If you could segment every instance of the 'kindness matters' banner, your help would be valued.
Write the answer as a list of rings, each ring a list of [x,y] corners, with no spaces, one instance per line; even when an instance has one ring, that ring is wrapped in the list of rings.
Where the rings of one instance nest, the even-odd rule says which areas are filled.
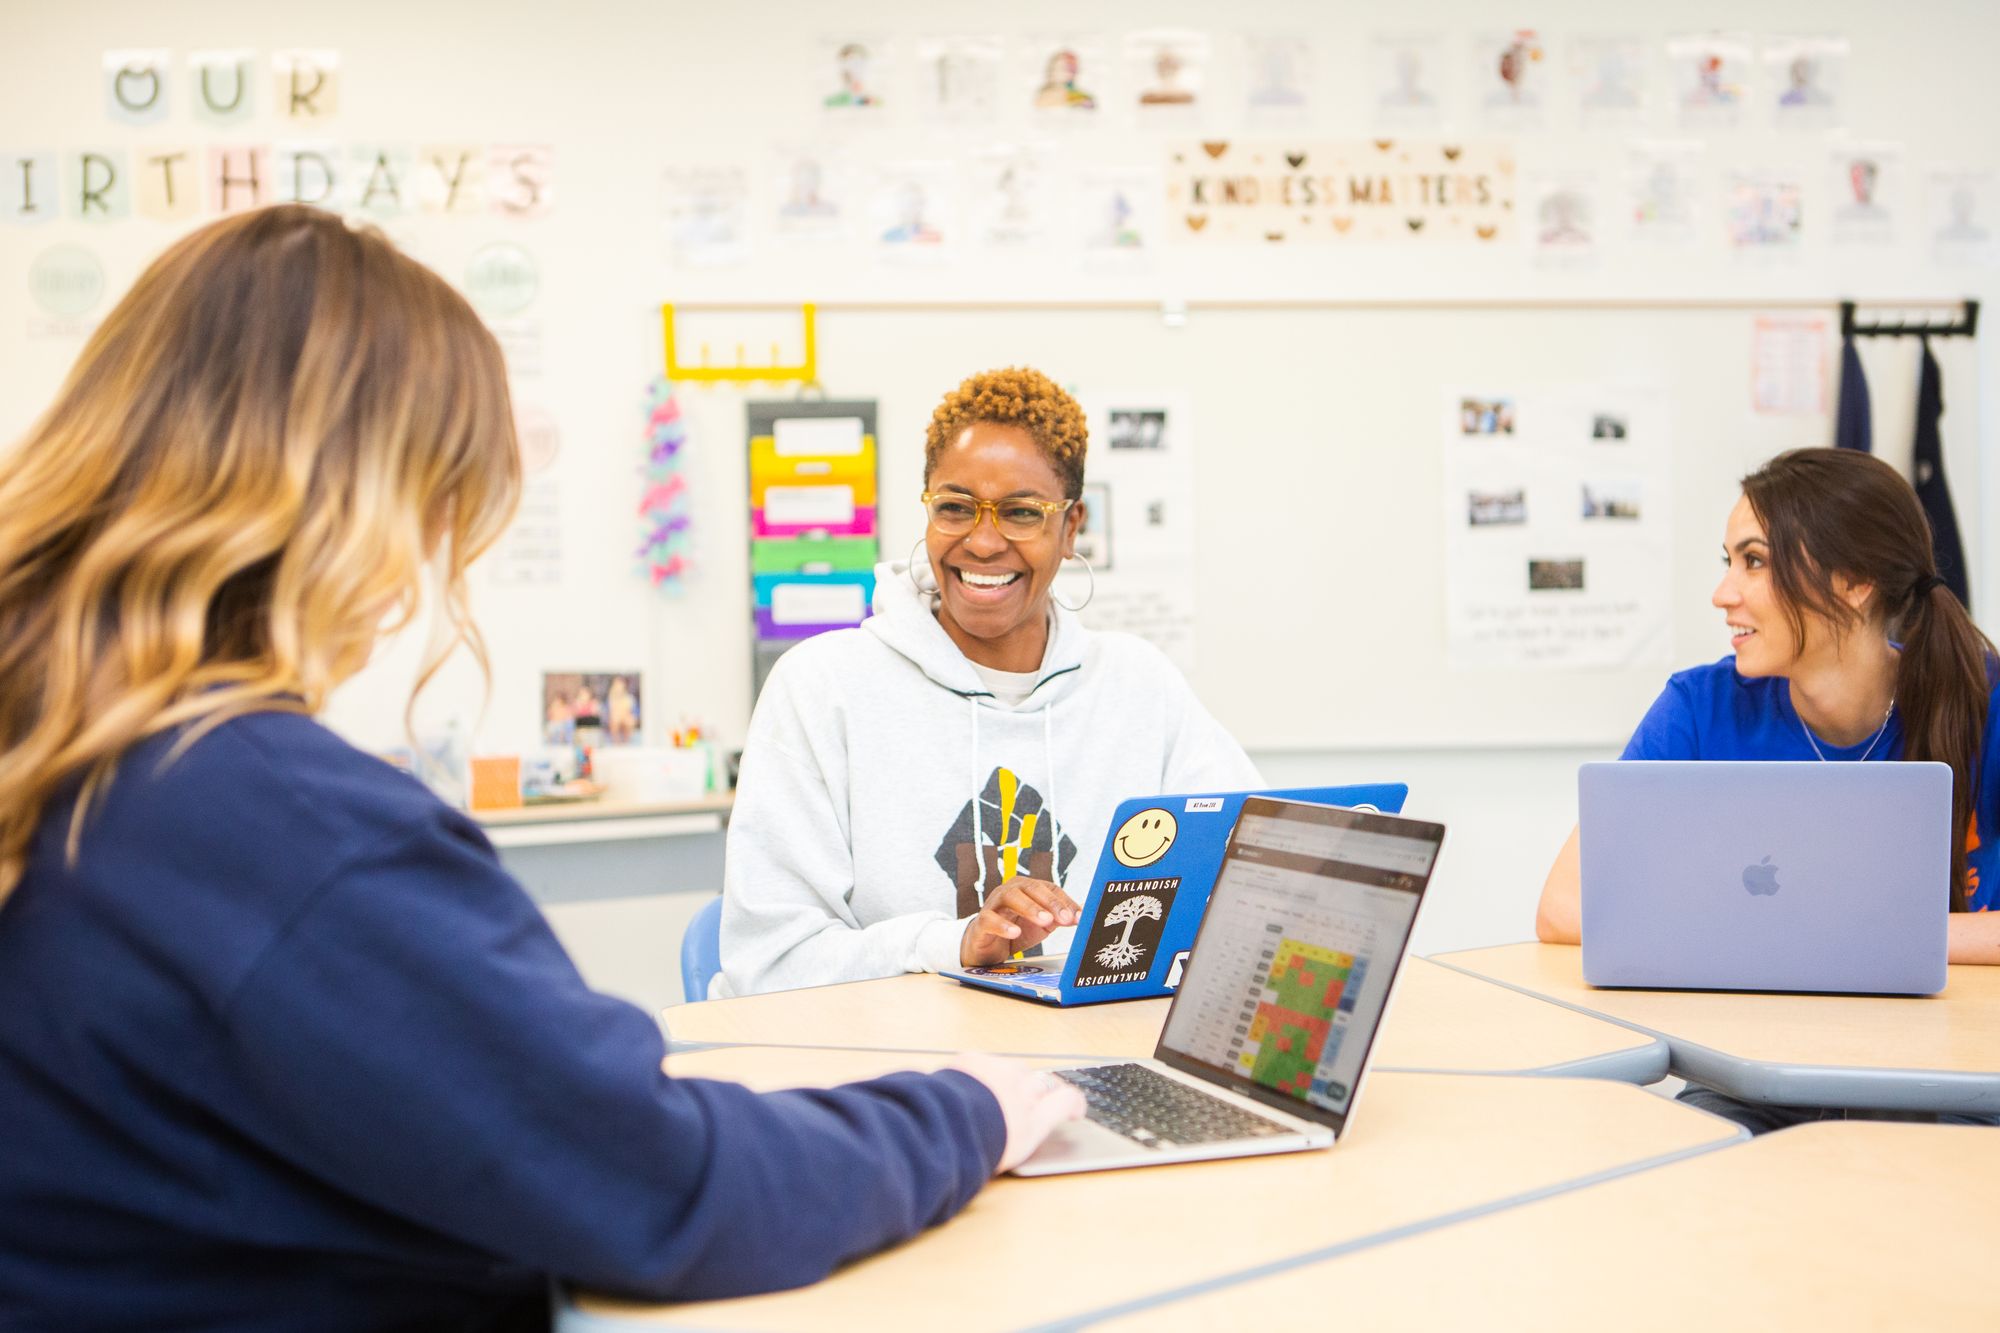
[[[1418,240],[1500,243],[1512,238],[1515,219],[1515,166],[1511,148],[1505,144],[1383,139],[1294,143],[1277,140],[1197,142],[1170,148],[1167,174],[1169,233],[1182,242],[1262,243]]]

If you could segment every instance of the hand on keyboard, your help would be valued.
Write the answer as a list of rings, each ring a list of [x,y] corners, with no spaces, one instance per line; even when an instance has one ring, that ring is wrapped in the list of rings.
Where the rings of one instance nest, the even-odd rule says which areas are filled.
[[[1137,1063],[1057,1070],[1058,1077],[1077,1086],[1088,1101],[1088,1119],[1145,1146],[1185,1145],[1289,1134],[1297,1131],[1198,1090]]]
[[[995,1173],[1004,1173],[1030,1156],[1059,1124],[1084,1117],[1086,1104],[1076,1089],[1050,1073],[989,1055],[968,1053],[959,1055],[952,1066],[982,1082],[999,1102],[1006,1126],[1006,1143]]]

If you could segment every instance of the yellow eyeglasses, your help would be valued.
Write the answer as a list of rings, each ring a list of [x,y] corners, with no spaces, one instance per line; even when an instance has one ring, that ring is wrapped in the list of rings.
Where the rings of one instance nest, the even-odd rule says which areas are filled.
[[[1076,502],[1070,499],[1052,501],[1019,496],[996,500],[983,500],[958,492],[924,492],[921,498],[927,510],[931,527],[942,535],[952,537],[964,536],[974,531],[984,511],[990,511],[997,531],[1008,540],[1017,542],[1031,540],[1043,533],[1049,519],[1068,510]]]

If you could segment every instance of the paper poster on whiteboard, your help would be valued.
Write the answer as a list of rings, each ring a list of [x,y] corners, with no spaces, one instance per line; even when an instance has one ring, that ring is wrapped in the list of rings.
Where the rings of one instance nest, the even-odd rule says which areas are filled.
[[[543,408],[524,404],[517,407],[516,432],[520,447],[523,478],[521,498],[511,524],[495,548],[480,566],[494,587],[552,586],[561,584],[565,567],[560,477],[553,467],[561,451],[560,432],[555,418]]]
[[[1449,657],[1454,669],[1609,668],[1668,661],[1671,649],[1671,427],[1659,389],[1568,386],[1518,389],[1488,386],[1453,393],[1446,408],[1444,459]]]
[[[1189,400],[1184,393],[1083,394],[1090,431],[1084,481],[1085,526],[1077,541],[1077,553],[1089,562],[1092,573],[1087,577],[1077,561],[1066,561],[1053,591],[1066,605],[1081,605],[1080,618],[1091,629],[1130,632],[1155,644],[1186,673],[1194,666],[1193,437]]]

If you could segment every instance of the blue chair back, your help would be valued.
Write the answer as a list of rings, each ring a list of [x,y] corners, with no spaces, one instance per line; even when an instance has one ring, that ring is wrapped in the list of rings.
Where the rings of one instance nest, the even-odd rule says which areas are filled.
[[[688,924],[681,943],[680,964],[683,980],[685,999],[689,1002],[705,1001],[711,979],[721,970],[720,953],[720,923],[722,900],[718,895],[702,907]]]

